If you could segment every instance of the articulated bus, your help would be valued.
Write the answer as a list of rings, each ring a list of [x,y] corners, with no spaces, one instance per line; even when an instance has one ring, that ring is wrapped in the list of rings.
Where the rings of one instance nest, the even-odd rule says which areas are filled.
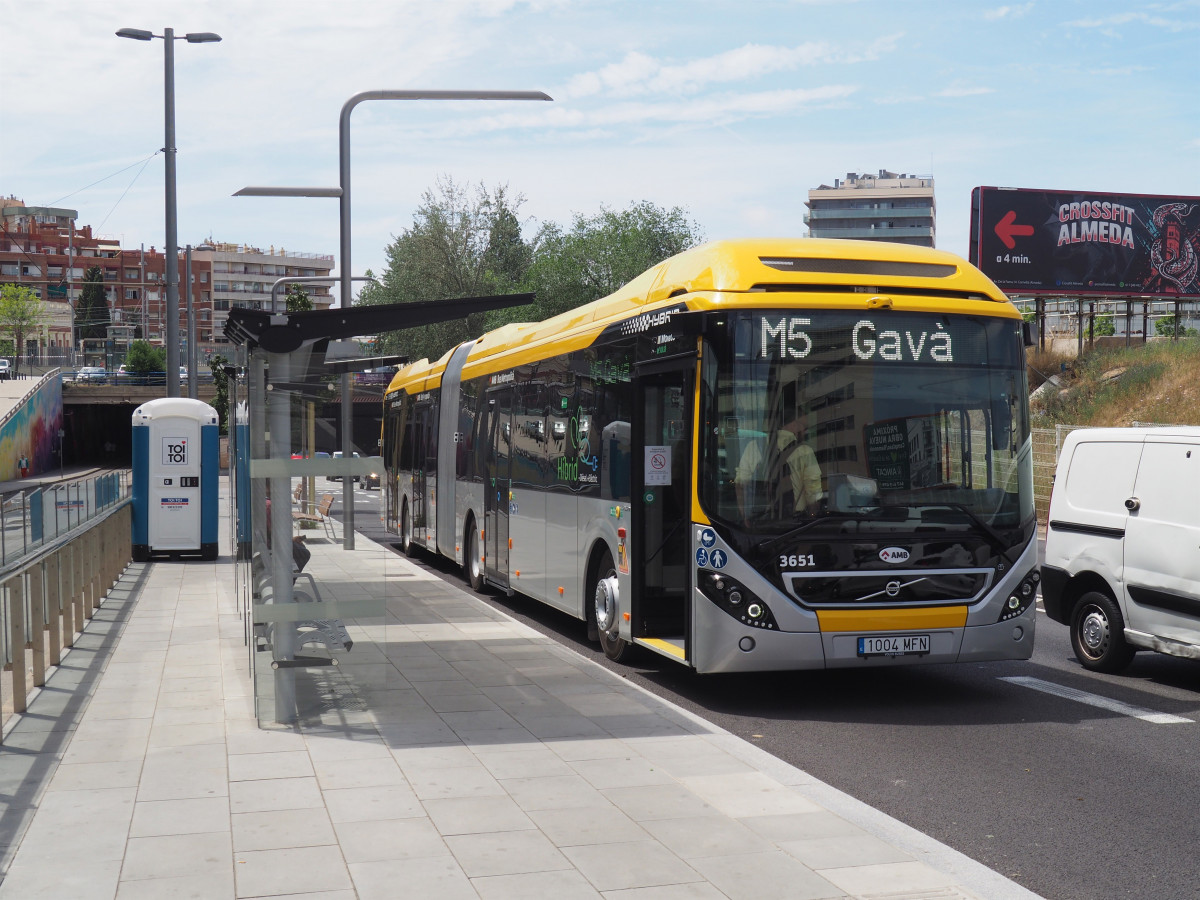
[[[419,547],[457,561],[472,586],[528,595],[579,618],[612,660],[635,644],[702,672],[830,668],[1030,658],[1038,571],[1023,324],[1016,309],[993,283],[959,256],[912,246],[871,242],[773,239],[714,242],[671,257],[605,298],[539,323],[510,324],[456,347],[434,363],[423,359],[398,371],[384,398],[385,523],[407,553]]]

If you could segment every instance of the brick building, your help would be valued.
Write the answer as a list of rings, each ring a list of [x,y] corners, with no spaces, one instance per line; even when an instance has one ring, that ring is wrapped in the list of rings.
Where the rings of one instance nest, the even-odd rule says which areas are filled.
[[[118,240],[94,235],[90,225],[78,226],[76,210],[29,206],[12,196],[0,199],[0,283],[18,283],[33,289],[47,305],[51,317],[36,334],[28,335],[21,355],[51,363],[78,362],[70,349],[80,347],[73,325],[73,311],[81,293],[88,268],[100,269],[111,322],[108,337],[111,351],[120,357],[130,340],[140,337],[160,345],[165,342],[166,308],[165,255],[155,247],[123,248]],[[267,252],[252,246],[210,241],[193,248],[191,292],[197,344],[202,357],[227,348],[222,329],[229,309],[237,307],[269,309],[272,284],[279,278],[290,276],[326,276],[334,268],[333,255],[288,252],[271,246]],[[186,337],[187,317],[185,252],[179,253],[181,342]],[[304,285],[316,309],[327,309],[332,303],[329,285]]]

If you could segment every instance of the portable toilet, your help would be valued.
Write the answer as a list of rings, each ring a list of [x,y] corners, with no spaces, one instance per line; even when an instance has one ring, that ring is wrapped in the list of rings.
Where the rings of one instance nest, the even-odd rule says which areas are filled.
[[[218,547],[219,418],[214,408],[202,401],[185,398],[159,398],[140,405],[132,415],[132,556],[135,561],[147,561],[152,554],[197,555],[204,559],[217,559]]]

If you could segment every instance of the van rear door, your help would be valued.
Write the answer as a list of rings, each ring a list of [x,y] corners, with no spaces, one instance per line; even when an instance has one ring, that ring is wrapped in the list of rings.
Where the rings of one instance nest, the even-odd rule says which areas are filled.
[[[1135,506],[1127,518],[1124,551],[1124,584],[1127,627],[1138,632],[1200,646],[1200,445],[1151,435],[1146,438],[1130,505]]]

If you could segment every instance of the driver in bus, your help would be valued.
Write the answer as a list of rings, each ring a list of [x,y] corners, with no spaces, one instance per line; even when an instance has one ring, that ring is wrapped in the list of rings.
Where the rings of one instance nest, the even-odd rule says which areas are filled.
[[[754,512],[766,511],[778,518],[790,519],[795,513],[804,513],[814,509],[821,498],[821,472],[813,450],[803,439],[807,429],[807,417],[800,408],[791,419],[766,438],[751,441],[744,448],[734,476],[735,491],[740,513],[745,520]],[[757,485],[762,485],[768,500],[765,511],[758,503],[751,509],[748,503]],[[774,443],[764,460],[763,444]]]

